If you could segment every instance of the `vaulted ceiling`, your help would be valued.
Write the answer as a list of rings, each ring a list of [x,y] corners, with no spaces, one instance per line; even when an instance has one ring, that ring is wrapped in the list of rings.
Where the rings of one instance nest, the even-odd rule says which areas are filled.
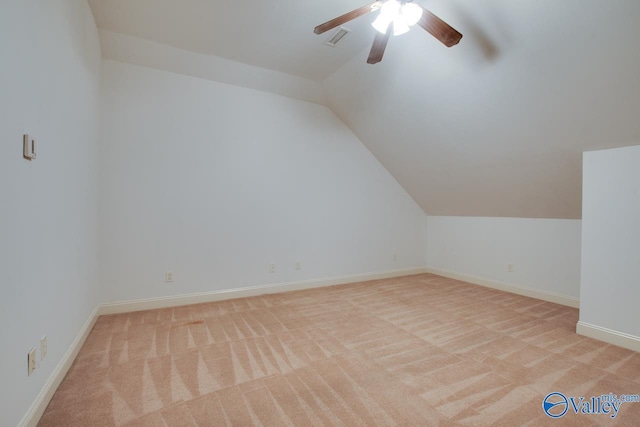
[[[249,0],[238,2],[215,0],[89,0],[98,26],[102,29],[284,73],[321,83],[327,105],[340,117],[429,215],[581,218],[581,164],[583,151],[640,144],[640,24],[640,3],[636,0],[483,0],[416,0],[465,35],[460,43],[449,50],[417,26],[405,35],[391,38],[382,62],[371,66],[365,62],[375,31],[370,25],[375,15],[364,16],[344,25],[353,31],[335,48],[322,45],[331,32],[318,36],[313,33],[314,26],[365,4],[368,0],[324,0],[318,3],[293,0]]]

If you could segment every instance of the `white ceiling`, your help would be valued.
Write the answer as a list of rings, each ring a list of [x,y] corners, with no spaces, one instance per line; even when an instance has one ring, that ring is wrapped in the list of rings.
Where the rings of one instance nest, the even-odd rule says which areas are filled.
[[[640,3],[636,0],[483,0],[417,0],[464,34],[460,45],[447,49],[418,27],[406,35],[391,38],[382,62],[373,66],[365,63],[374,31],[369,24],[374,16],[361,17],[345,26],[354,30],[336,49],[322,45],[331,32],[318,36],[312,32],[316,25],[365,4],[366,0],[324,0],[320,3],[289,0],[247,0],[240,2],[212,0],[89,0],[99,28],[138,37],[191,51],[213,55],[322,82],[329,107],[343,120],[429,215],[454,215],[577,218],[581,216],[581,152],[588,150],[640,144],[640,51],[636,44],[640,37]]]
[[[373,39],[374,31],[369,25],[373,19],[373,15],[362,17],[344,26],[353,31],[335,48],[322,45],[334,31],[318,35],[313,33],[314,26],[366,4],[368,0],[333,0],[311,1],[289,0],[244,0],[240,1],[214,0],[89,0],[90,5],[99,28],[155,41],[194,52],[220,56],[225,58],[314,80],[322,80],[350,59]]]

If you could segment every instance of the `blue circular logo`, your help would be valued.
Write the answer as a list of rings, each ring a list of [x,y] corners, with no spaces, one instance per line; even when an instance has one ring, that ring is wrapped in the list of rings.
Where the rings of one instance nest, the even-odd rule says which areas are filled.
[[[554,392],[547,395],[544,399],[542,405],[543,409],[548,416],[554,418],[559,418],[563,416],[567,411],[569,406],[567,398],[562,393]]]

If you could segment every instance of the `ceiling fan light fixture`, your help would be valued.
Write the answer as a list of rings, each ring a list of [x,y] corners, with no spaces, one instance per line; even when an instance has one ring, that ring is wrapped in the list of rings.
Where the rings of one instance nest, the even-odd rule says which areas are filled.
[[[389,39],[391,35],[400,35],[410,30],[410,26],[417,24],[447,47],[451,47],[459,43],[462,37],[460,33],[438,17],[421,6],[414,5],[412,0],[374,0],[373,2],[339,16],[315,27],[314,34],[321,34],[359,17],[374,12],[379,13],[372,25],[377,31],[367,60],[368,64],[375,64],[381,61]],[[393,31],[388,27],[393,24]]]

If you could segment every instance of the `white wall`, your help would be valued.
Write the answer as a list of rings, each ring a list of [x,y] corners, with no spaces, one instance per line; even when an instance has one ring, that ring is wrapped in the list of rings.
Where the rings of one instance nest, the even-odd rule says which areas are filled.
[[[241,287],[425,266],[425,214],[340,120],[324,106],[221,83],[113,61],[105,60],[103,64],[103,128],[100,156],[101,285],[105,302],[184,294]],[[175,273],[175,283],[166,284],[163,275],[168,269]],[[277,264],[277,273],[268,273],[269,263]],[[296,260],[302,261],[302,271],[294,270]]]
[[[640,350],[640,318],[638,307],[640,300],[640,146],[622,148],[584,153],[582,248],[582,271],[580,313],[580,322],[613,331],[634,336]]]
[[[100,50],[95,24],[85,0],[36,1],[4,1],[0,15],[0,161],[0,285],[3,294],[0,300],[0,425],[13,426],[19,423],[98,302],[96,257],[97,201],[96,149],[98,137],[98,117],[100,82]],[[40,338],[46,334],[48,338],[48,354],[31,377],[27,376],[27,353],[31,347],[39,347]],[[32,133],[38,141],[37,159],[31,162],[22,159],[22,134]]]
[[[428,248],[427,261],[430,268],[437,269],[521,288],[525,288],[539,292],[541,297],[548,296],[552,298],[558,295],[576,303],[580,295],[580,264],[581,220],[469,217],[428,216]],[[513,266],[513,272],[506,271],[509,264]]]

